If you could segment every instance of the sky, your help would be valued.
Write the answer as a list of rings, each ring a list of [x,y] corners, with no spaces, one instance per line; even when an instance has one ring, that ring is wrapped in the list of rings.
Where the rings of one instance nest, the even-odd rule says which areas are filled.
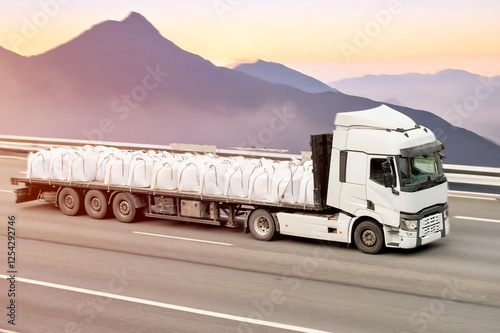
[[[352,0],[348,1],[330,0],[103,0],[34,0],[12,1],[0,0],[0,46],[25,56],[42,53],[74,38],[94,25],[107,20],[122,20],[132,11],[142,14],[167,38],[185,50],[199,55],[219,66],[231,66],[239,62],[252,62],[258,59],[281,63],[326,82],[369,74],[432,73],[449,68],[461,69],[486,76],[500,75],[500,0],[478,0],[474,1],[456,0]]]

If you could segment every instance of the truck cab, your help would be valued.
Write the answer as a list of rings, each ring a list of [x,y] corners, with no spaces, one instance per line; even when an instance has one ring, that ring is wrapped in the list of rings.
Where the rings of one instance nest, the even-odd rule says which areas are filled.
[[[335,123],[337,128],[334,132],[327,199],[327,206],[336,207],[353,218],[350,229],[358,233],[353,239],[363,252],[377,252],[380,245],[375,242],[378,232],[382,231],[385,247],[413,248],[431,242],[448,234],[449,228],[447,209],[447,180],[443,173],[441,161],[443,145],[429,129],[420,126],[407,116],[383,104],[375,109],[337,114]],[[361,222],[365,228],[357,230]]]

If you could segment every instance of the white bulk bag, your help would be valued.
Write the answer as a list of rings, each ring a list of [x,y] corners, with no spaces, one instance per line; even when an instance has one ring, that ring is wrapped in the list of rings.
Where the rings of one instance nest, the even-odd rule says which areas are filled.
[[[104,182],[104,184],[109,185],[127,185],[129,173],[130,162],[133,156],[126,154],[119,156],[113,156],[106,164],[106,172]]]
[[[203,154],[201,155],[194,155],[187,160],[194,162],[200,169],[203,165],[204,165],[211,162],[213,158],[213,155],[211,154]]]
[[[99,181],[104,182],[104,181],[106,177],[106,169],[107,165],[111,160],[114,155],[113,153],[107,154],[103,152],[102,151],[99,155],[97,162],[96,175],[95,180]]]
[[[304,170],[302,165],[290,165],[287,169],[277,171],[273,177],[272,182],[272,202],[278,202],[295,203],[298,201],[300,189],[300,183],[303,176]]]
[[[214,163],[209,163],[202,166],[200,170],[200,185],[199,192],[200,194],[217,195],[224,195],[224,181],[226,171],[228,167],[228,164],[221,161],[216,161],[215,159]]]
[[[312,168],[308,168],[304,173],[303,177],[300,183],[300,189],[298,203],[306,205],[306,204],[310,205],[314,205],[314,185]]]
[[[133,187],[151,187],[151,181],[153,165],[153,159],[146,155],[141,155],[133,158],[130,163],[129,170],[129,175],[127,185]]]
[[[27,172],[27,177],[31,179],[32,178],[48,179],[50,174],[51,158],[50,151],[46,150],[42,150],[36,153],[30,152],[28,157]]]
[[[166,151],[161,151],[157,153],[158,157],[159,155],[161,159],[165,160],[173,158],[175,158],[175,155],[173,153]]]
[[[100,146],[97,146],[93,147],[93,151],[96,152],[100,153],[101,152],[106,154],[113,154],[111,153],[117,154],[121,152],[118,148],[99,145]]]
[[[313,161],[311,160],[307,160],[309,161],[305,161],[304,164],[304,169],[307,170],[311,169],[312,171],[313,165]]]
[[[200,184],[199,175],[199,170],[198,166],[193,159],[189,159],[181,162],[179,166],[178,177],[178,191],[194,191],[198,192]]]
[[[295,203],[298,202],[300,191],[300,185],[304,175],[305,169],[303,165],[299,162],[295,163],[297,164],[291,164],[290,169],[291,167],[292,173],[292,182],[291,184],[292,188],[291,192],[289,196],[285,195],[283,202]]]
[[[70,149],[66,147],[62,147],[60,148],[50,149],[51,157],[51,162],[50,173],[49,178],[55,180],[67,180],[68,175],[69,171],[69,165]]]
[[[275,161],[273,160],[268,159],[264,158],[260,158],[262,159],[258,160],[259,166],[260,166],[268,168],[275,164]]]
[[[173,155],[169,153],[160,152],[162,153],[149,154],[149,155],[153,160],[154,163],[160,163],[165,161],[173,157]]]
[[[176,159],[171,158],[166,161],[154,164],[152,171],[152,176],[151,187],[154,191],[156,189],[163,190],[177,190],[178,186],[178,173],[180,164]]]
[[[224,194],[227,196],[239,197],[243,198],[249,196],[249,179],[252,174],[258,167],[252,163],[248,161],[237,161],[233,165],[228,168],[225,175],[225,187]]]
[[[69,160],[68,181],[91,181],[96,178],[97,168],[97,164],[99,155],[91,150],[81,149],[82,150],[70,152]]]
[[[288,161],[278,161],[280,162],[276,162],[272,165],[276,172],[282,171],[285,170],[289,170],[293,164],[292,162]]]
[[[252,200],[271,201],[272,197],[271,184],[272,186],[272,177],[270,173],[265,167],[260,167],[255,169],[249,179],[249,198]]]

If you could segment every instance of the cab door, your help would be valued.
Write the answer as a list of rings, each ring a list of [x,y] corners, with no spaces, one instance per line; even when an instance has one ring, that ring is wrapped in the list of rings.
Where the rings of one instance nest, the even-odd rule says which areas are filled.
[[[400,214],[400,205],[399,184],[397,175],[397,171],[395,167],[394,159],[390,159],[391,171],[394,177],[393,188],[384,186],[384,176],[383,163],[388,161],[387,157],[379,156],[368,156],[367,162],[368,178],[366,183],[367,199],[367,208],[376,212],[383,218],[383,223],[393,226],[399,226]]]

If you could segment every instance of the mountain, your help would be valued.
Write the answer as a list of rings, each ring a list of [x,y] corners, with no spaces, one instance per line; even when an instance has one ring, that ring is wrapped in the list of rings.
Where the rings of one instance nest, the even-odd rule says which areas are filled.
[[[183,50],[165,38],[140,14],[132,13],[122,21],[108,21],[98,24],[66,43],[37,56],[24,57],[0,48],[0,112],[2,119],[0,130],[3,134],[85,139],[91,143],[97,140],[160,144],[176,142],[206,144],[214,144],[222,148],[230,146],[253,146],[288,149],[292,152],[309,149],[309,135],[331,132],[336,113],[377,107],[380,103],[369,99],[336,92],[308,93],[290,86],[268,82],[239,71],[217,66],[197,55]],[[431,113],[402,107],[395,107],[419,123],[434,130],[447,147],[447,163],[493,166],[500,166],[500,147],[467,130],[455,127]]]
[[[470,73],[462,70],[449,69],[433,74],[373,75],[369,75],[332,82],[328,83],[344,93],[382,101],[391,101],[397,104],[430,111],[450,122],[451,124],[471,130],[499,144],[500,138],[498,131],[500,127],[500,76],[490,78]]]
[[[337,90],[318,80],[278,63],[268,62],[259,59],[256,63],[244,63],[237,66],[234,69],[269,82],[291,86],[303,91],[310,93],[337,92]]]

